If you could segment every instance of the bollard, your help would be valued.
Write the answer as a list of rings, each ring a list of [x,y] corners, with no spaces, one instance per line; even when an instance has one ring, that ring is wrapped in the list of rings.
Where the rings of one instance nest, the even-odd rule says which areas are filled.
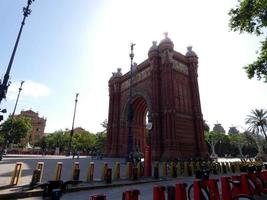
[[[154,167],[153,175],[154,179],[158,179],[159,177],[159,163],[157,162]]]
[[[51,195],[51,200],[60,200],[60,198],[62,195],[61,189],[53,189]]]
[[[32,178],[30,184],[31,186],[35,185],[40,182],[40,179],[41,173],[40,169],[35,169],[33,172]]]
[[[105,183],[108,184],[112,183],[112,169],[110,168],[109,167],[106,171],[106,173],[104,177],[105,177]]]
[[[124,192],[123,192],[122,196],[122,200],[139,200],[140,191],[138,190],[128,190]]]
[[[182,174],[182,170],[181,163],[179,160],[177,163],[177,176],[181,176]]]
[[[132,180],[138,180],[138,168],[137,167],[133,167],[132,170]]]
[[[90,200],[106,200],[106,195],[102,194],[96,194],[98,195],[94,195],[90,197]]]
[[[90,162],[89,165],[86,178],[86,181],[89,182],[94,180],[94,162]]]
[[[137,176],[138,178],[141,177],[141,164],[140,160],[137,164]]]
[[[167,164],[168,163],[164,162],[162,164],[162,171],[163,177],[167,177]]]
[[[102,167],[101,180],[104,181],[105,179],[106,172],[108,168],[108,163],[104,162]]]
[[[38,162],[36,168],[36,169],[40,170],[40,174],[39,181],[37,182],[41,182],[43,173],[44,166],[44,162]]]
[[[175,200],[175,186],[167,186],[167,199],[170,200]]]
[[[165,200],[165,188],[166,190],[165,186],[154,186],[153,189],[153,200]]]
[[[15,166],[14,170],[12,174],[10,185],[17,185],[19,182],[19,180],[21,176],[22,171],[22,167],[23,163],[21,162],[17,162]]]
[[[175,200],[187,200],[186,190],[186,186],[188,186],[184,183],[176,183],[175,188]]]
[[[115,167],[115,168],[113,176],[114,181],[115,180],[119,180],[120,178],[120,162],[116,162]]]
[[[188,176],[188,162],[186,160],[184,163],[184,171],[183,172],[184,176]]]
[[[191,175],[190,176],[194,175],[195,173],[195,162],[193,161],[191,161],[189,167],[190,165],[190,169]]]
[[[132,177],[132,163],[131,162],[127,162],[126,167],[126,177],[129,179],[133,178]]]
[[[218,187],[217,183],[215,179],[209,179],[208,181],[208,185],[210,200],[219,200],[220,198],[219,190]]]
[[[63,164],[62,162],[57,162],[57,163],[54,173],[53,180],[55,181],[59,181],[61,177],[62,168]]]
[[[171,162],[171,167],[170,171],[171,173],[171,177],[176,178],[177,177],[177,173],[175,163],[173,162]]]
[[[226,174],[227,173],[227,169],[225,163],[221,162],[223,163],[221,163],[222,173]]]
[[[72,171],[71,180],[78,181],[79,179],[80,170],[79,166],[79,162],[74,162],[73,164]]]

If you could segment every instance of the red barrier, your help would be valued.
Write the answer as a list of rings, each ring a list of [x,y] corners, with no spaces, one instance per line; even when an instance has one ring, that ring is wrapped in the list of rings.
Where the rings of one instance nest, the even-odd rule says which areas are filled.
[[[98,195],[94,195],[90,197],[90,200],[106,200],[106,195],[100,194],[96,194]]]
[[[186,184],[184,183],[176,183],[175,188],[175,200],[187,200],[186,191]]]
[[[210,200],[219,200],[220,198],[219,190],[218,188],[217,181],[214,179],[209,179],[208,182],[208,187],[210,196]]]
[[[229,180],[230,177],[228,177],[222,176],[221,179],[221,183],[222,199],[225,200],[230,200],[232,199],[231,188]]]
[[[241,188],[242,194],[248,195],[252,195],[253,194],[253,190],[252,192],[249,187],[248,176],[247,174],[241,174],[240,180],[241,184]]]
[[[122,200],[139,200],[140,191],[138,190],[128,190],[124,192],[123,191]]]
[[[196,180],[193,182],[194,194],[194,200],[203,200],[203,195],[201,191],[201,182],[200,180]]]
[[[166,187],[164,186],[154,186],[153,189],[153,200],[165,200],[165,193]]]
[[[242,193],[241,187],[241,183],[240,183],[240,187],[235,187],[235,185],[232,189],[232,196],[235,196]],[[232,176],[232,181],[240,182],[240,177],[241,176],[236,175],[234,176]]]

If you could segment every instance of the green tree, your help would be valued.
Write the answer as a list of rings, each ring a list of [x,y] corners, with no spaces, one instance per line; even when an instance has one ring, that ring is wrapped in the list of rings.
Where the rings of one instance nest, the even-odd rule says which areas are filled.
[[[218,156],[215,151],[215,147],[218,143],[218,142],[223,140],[225,136],[225,134],[211,131],[212,132],[205,132],[205,140],[209,145],[211,149],[211,155],[212,157],[216,157]]]
[[[267,21],[267,0],[239,0],[238,7],[231,9],[229,13],[230,17],[230,21],[229,25],[232,31],[240,31],[240,33],[246,32],[257,35],[257,36],[262,35],[266,33]],[[262,42],[259,55],[258,54],[257,60],[250,64],[244,67],[248,76],[250,79],[256,76],[259,80],[263,78],[266,83],[267,81],[267,36]]]
[[[266,127],[267,129],[267,110],[261,109],[254,109],[256,110],[251,110],[251,114],[249,115],[247,115],[247,117],[245,121],[246,124],[249,125],[248,130],[250,133],[257,135],[261,135],[264,136],[264,137],[267,142]]]
[[[11,142],[14,144],[20,144],[23,139],[26,141],[28,141],[29,135],[32,128],[31,124],[31,120],[28,118],[13,118],[11,121],[11,118],[8,118],[5,122],[1,124],[1,128],[0,133],[4,139],[5,140],[9,141],[9,143]],[[25,141],[24,144],[21,146],[25,147],[26,143]]]
[[[238,148],[239,154],[242,158],[243,157],[243,153],[242,150],[245,145],[247,145],[248,141],[247,143],[247,139],[246,136],[242,133],[238,133],[236,134],[229,134],[229,136],[230,142]]]
[[[267,159],[267,155],[265,155],[263,145],[264,147],[264,142],[263,138],[264,138],[266,143],[267,139],[266,133],[267,123],[267,110],[261,109],[254,109],[256,110],[252,110],[250,115],[247,116],[245,123],[250,126],[248,128],[248,133],[255,137],[254,138],[257,146],[258,152],[257,157],[261,158],[265,160]]]

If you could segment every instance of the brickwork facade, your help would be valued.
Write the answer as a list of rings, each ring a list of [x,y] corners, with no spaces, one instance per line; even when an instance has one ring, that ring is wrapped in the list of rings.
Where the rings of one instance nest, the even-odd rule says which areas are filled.
[[[197,75],[198,63],[198,57],[189,46],[186,56],[173,50],[174,44],[167,36],[158,45],[154,42],[148,53],[148,59],[138,65],[133,75],[132,89],[133,93],[131,100],[129,99],[130,71],[123,76],[120,69],[114,73],[109,81],[109,109],[107,134],[108,140],[106,150],[106,154],[110,156],[126,156],[127,152],[127,139],[128,133],[127,116],[129,101],[131,101],[133,108],[133,119],[132,123],[133,141],[133,145],[138,147],[142,152],[147,142],[145,138],[147,134],[151,134],[152,155],[154,159],[186,158],[193,157],[206,156],[207,152],[204,137],[203,119],[201,110]],[[148,116],[148,121],[152,123],[152,128],[150,131],[146,130],[146,116]]]
[[[26,110],[28,111],[21,111],[21,113],[15,117],[21,117],[30,118],[31,120],[32,129],[31,132],[29,140],[29,143],[32,145],[34,145],[36,141],[44,136],[44,132],[46,124],[46,119],[42,117],[41,116],[40,118],[38,113],[31,110]]]

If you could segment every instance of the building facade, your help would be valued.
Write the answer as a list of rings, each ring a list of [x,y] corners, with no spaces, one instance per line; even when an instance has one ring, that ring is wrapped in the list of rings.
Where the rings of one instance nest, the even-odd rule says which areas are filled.
[[[207,155],[207,149],[204,140],[204,135],[203,120],[200,102],[198,82],[198,57],[191,47],[188,47],[186,55],[174,51],[174,44],[166,34],[164,39],[158,44],[154,42],[148,53],[148,58],[137,66],[132,76],[132,84],[130,84],[131,78],[131,73],[122,74],[120,69],[112,75],[109,81],[109,108],[107,134],[107,141],[106,154],[110,156],[127,156],[127,151],[129,123],[128,124],[127,116],[129,109],[129,103],[131,103],[133,113],[131,127],[133,138],[133,146],[144,152],[145,147],[148,143],[146,138],[150,138],[153,159],[170,159],[177,158],[202,157]],[[145,128],[148,121],[150,125],[149,129]],[[132,86],[132,95],[128,95]]]
[[[31,119],[31,123],[32,127],[31,133],[29,139],[29,143],[32,145],[34,145],[38,140],[44,136],[44,132],[46,124],[46,119],[43,117],[39,117],[39,115],[38,113],[31,110],[26,110],[28,111],[21,111],[21,113],[15,117],[23,117]]]

